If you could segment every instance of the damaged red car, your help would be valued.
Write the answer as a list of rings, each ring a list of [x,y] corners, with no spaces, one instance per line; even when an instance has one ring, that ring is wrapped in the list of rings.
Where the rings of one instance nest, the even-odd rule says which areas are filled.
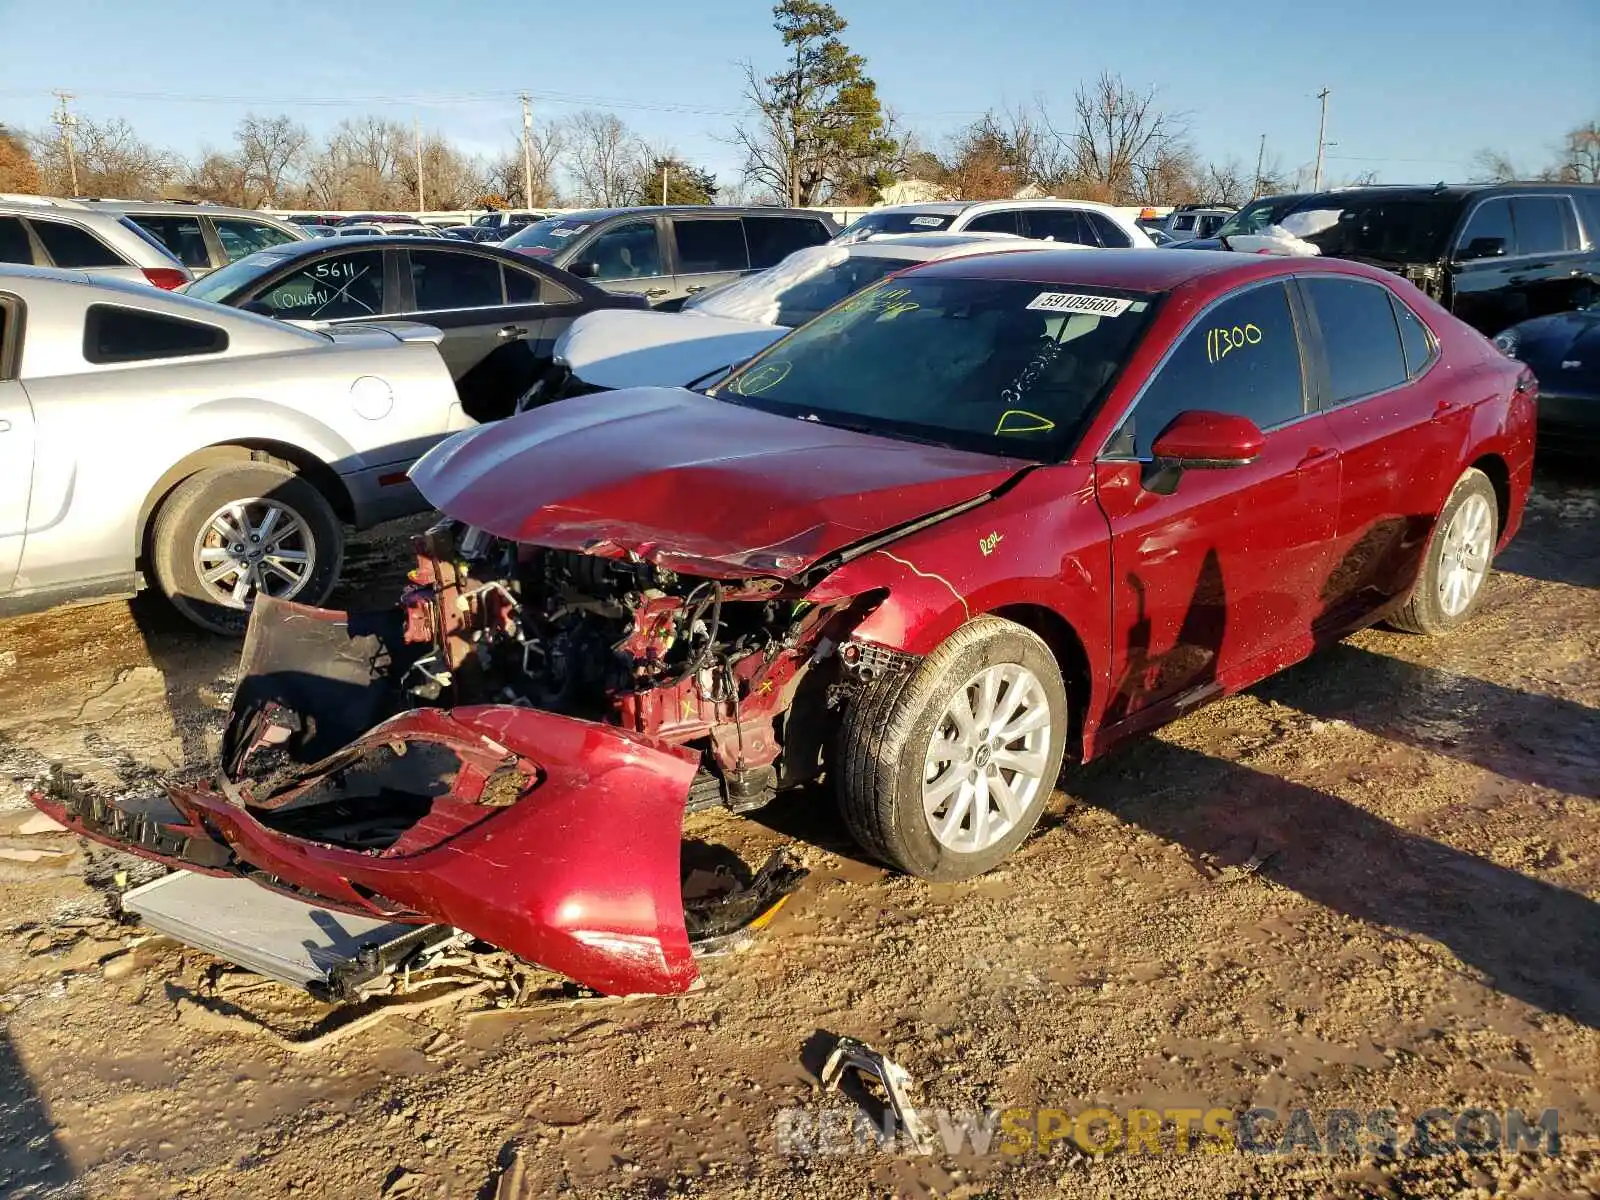
[[[1141,252],[1043,251],[943,260],[883,281],[787,336],[705,392],[649,388],[585,395],[457,436],[427,455],[412,476],[445,519],[419,543],[419,560],[397,608],[376,615],[326,612],[263,599],[255,609],[218,778],[171,792],[174,811],[152,816],[56,793],[40,803],[80,831],[206,874],[241,875],[330,910],[469,934],[605,991],[675,991],[692,983],[697,930],[686,929],[678,846],[684,811],[719,805],[743,813],[802,783],[826,781],[854,838],[886,864],[929,879],[960,879],[993,867],[1032,831],[1062,767],[1298,661],[1318,646],[1380,619],[1423,634],[1445,633],[1473,615],[1495,554],[1519,526],[1532,468],[1533,376],[1399,277],[1349,261]],[[783,889],[771,879],[734,897],[747,920]]]

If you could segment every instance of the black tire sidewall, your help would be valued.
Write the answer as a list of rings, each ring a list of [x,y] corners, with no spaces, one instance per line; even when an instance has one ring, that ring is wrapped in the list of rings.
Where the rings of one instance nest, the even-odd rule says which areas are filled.
[[[185,617],[206,629],[230,636],[242,636],[248,624],[249,611],[217,604],[208,597],[195,569],[192,551],[202,523],[230,501],[271,496],[294,510],[310,529],[315,545],[315,560],[310,580],[293,601],[316,606],[325,600],[339,579],[343,554],[343,526],[324,496],[304,478],[272,464],[253,463],[209,469],[187,479],[163,503],[157,515],[152,551],[154,573],[160,590]]]
[[[1017,848],[1033,830],[1057,782],[1068,722],[1068,698],[1056,660],[1042,640],[1021,627],[995,620],[993,631],[964,645],[948,656],[935,652],[901,694],[899,702],[921,705],[900,745],[897,767],[885,781],[893,790],[891,841],[901,866],[919,876],[937,880],[959,880],[987,871]],[[956,690],[988,666],[1019,663],[1036,675],[1048,698],[1052,717],[1051,746],[1045,777],[1021,821],[999,842],[980,852],[963,852],[946,847],[934,837],[923,808],[922,793],[925,753],[935,728]]]

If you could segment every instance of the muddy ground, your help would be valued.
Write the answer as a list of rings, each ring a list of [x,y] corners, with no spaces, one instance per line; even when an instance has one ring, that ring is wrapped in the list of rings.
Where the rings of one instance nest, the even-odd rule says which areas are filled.
[[[516,1013],[463,1005],[393,1018],[311,1055],[288,1053],[237,1019],[214,1016],[206,958],[106,922],[106,889],[128,863],[57,834],[21,834],[25,782],[56,761],[106,785],[139,788],[212,758],[237,646],[194,634],[150,599],[0,622],[0,1194],[11,1196],[863,1196],[1600,1195],[1600,486],[1571,469],[1541,474],[1523,535],[1503,560],[1480,619],[1446,642],[1369,631],[1069,778],[1043,828],[1003,869],[968,884],[933,886],[888,874],[855,854],[824,801],[799,795],[754,818],[693,817],[689,832],[756,858],[791,842],[813,873],[767,933],[744,953],[706,966],[706,989],[680,998]],[[1405,1123],[1426,1108],[1559,1109],[1561,1156],[1448,1154],[1400,1161],[1233,1153],[1087,1157],[1062,1140],[1046,1154],[781,1153],[776,1133],[784,1111],[840,1105],[816,1085],[817,1054],[838,1033],[865,1039],[909,1069],[919,1105],[949,1109],[1017,1106],[1309,1110],[1398,1108]],[[315,1027],[327,1011],[272,984],[230,999],[286,1033]],[[355,547],[355,592],[380,600],[403,563],[403,544],[390,529]]]

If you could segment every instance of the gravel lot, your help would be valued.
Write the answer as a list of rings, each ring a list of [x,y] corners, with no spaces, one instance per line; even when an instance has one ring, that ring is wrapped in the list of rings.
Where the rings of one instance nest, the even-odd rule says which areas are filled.
[[[313,1054],[291,1054],[200,1002],[212,960],[106,921],[105,886],[128,861],[52,834],[22,834],[25,783],[55,761],[106,785],[137,789],[213,758],[238,646],[194,634],[151,598],[0,623],[0,853],[0,875],[0,1194],[8,1196],[278,1196],[529,1197],[551,1195],[870,1196],[1600,1195],[1600,487],[1573,469],[1541,472],[1522,537],[1503,558],[1481,618],[1447,642],[1369,631],[1068,778],[1043,829],[1003,869],[968,884],[929,886],[859,860],[825,802],[797,795],[752,818],[695,817],[689,833],[756,857],[789,842],[814,873],[772,927],[745,953],[707,965],[705,989],[681,998],[525,1012],[447,1008],[392,1019]],[[817,1052],[836,1033],[868,1040],[910,1070],[919,1104],[934,1107],[1398,1109],[1406,1122],[1426,1108],[1560,1109],[1562,1155],[1368,1159],[1243,1153],[1086,1156],[1062,1140],[1047,1154],[781,1154],[775,1132],[783,1110],[840,1105],[816,1085]],[[350,601],[383,600],[404,564],[403,531],[384,530],[354,546]],[[236,995],[237,1004],[284,1031],[312,1027],[326,1010],[272,985]]]

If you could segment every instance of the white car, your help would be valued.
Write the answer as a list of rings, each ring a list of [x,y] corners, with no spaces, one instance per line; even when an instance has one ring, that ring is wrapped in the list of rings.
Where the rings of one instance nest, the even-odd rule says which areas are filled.
[[[578,318],[554,344],[553,369],[520,403],[521,408],[563,397],[632,386],[685,386],[704,383],[850,296],[901,269],[932,260],[971,254],[1038,249],[1039,242],[1000,234],[883,235],[851,244],[832,243],[798,250],[772,268],[687,300],[679,314],[656,311],[597,311]]]
[[[470,427],[437,344],[440,331],[421,324],[356,325],[318,332],[142,285],[94,281],[84,273],[0,265],[0,616],[133,594],[148,575],[186,617],[215,632],[242,633],[251,601],[260,593],[315,604],[325,599],[340,575],[344,523],[362,527],[427,508],[406,474],[412,463],[447,434]]]
[[[870,210],[838,234],[834,241],[846,244],[882,234],[951,232],[981,232],[1009,234],[1034,239],[1113,249],[1149,248],[1155,245],[1127,211],[1091,201],[1042,199],[975,202],[941,202],[881,207]]]

